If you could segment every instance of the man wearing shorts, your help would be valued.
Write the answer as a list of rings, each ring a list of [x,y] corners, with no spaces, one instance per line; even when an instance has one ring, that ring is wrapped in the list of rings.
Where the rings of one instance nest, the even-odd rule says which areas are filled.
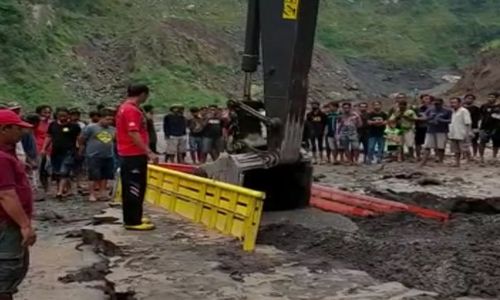
[[[449,126],[449,131],[448,136],[450,141],[451,149],[455,156],[455,166],[459,168],[461,159],[463,154],[470,150],[466,148],[470,145],[468,142],[469,139],[472,134],[472,130],[471,128],[472,122],[469,110],[461,106],[461,98],[451,98],[450,101],[450,105],[452,109],[452,113],[451,122]]]
[[[337,125],[338,119],[340,115],[339,110],[339,103],[333,102],[329,104],[329,112],[327,116],[326,125],[326,138],[328,146],[330,150],[330,156],[327,157],[328,162],[334,161],[332,162],[337,165],[338,159],[338,149],[336,133],[337,133]]]
[[[104,109],[101,113],[101,118],[98,123],[87,126],[84,130],[79,140],[80,148],[80,156],[86,158],[88,169],[88,177],[92,184],[89,189],[89,201],[94,202],[98,200],[108,200],[107,194],[107,180],[114,180],[114,160],[113,156],[115,135],[115,128],[111,126],[114,118],[114,113]]]
[[[385,142],[384,135],[386,127],[387,118],[388,118],[386,113],[382,111],[382,105],[380,101],[375,101],[373,104],[373,110],[368,116],[368,120],[367,122],[369,127],[368,136],[369,141],[368,146],[368,157],[365,163],[371,164],[375,158],[377,163],[382,163],[385,147]]]
[[[311,110],[306,116],[306,120],[309,124],[311,130],[311,134],[310,138],[311,148],[313,156],[313,163],[323,163],[323,152],[324,148],[323,145],[324,135],[326,124],[326,114],[321,111],[319,102],[315,101],[311,103]],[[318,157],[318,152],[319,154],[319,160]]]
[[[361,126],[361,120],[358,114],[352,111],[352,104],[348,102],[342,104],[342,113],[339,119],[337,127],[337,133],[339,150],[341,150],[346,157],[349,164],[355,164],[355,159],[359,153],[359,145],[358,127]]]
[[[425,137],[427,130],[427,125],[425,121],[425,113],[431,106],[434,97],[430,95],[424,94],[420,96],[421,105],[417,109],[418,118],[415,123],[415,149],[417,160],[420,161],[422,157],[422,152],[423,146],[425,142]]]
[[[0,300],[12,300],[17,289],[27,273],[29,265],[29,247],[36,242],[36,234],[32,226],[33,200],[32,191],[24,164],[19,161],[16,156],[16,145],[25,133],[25,129],[33,127],[24,121],[12,111],[1,109],[0,114],[0,167],[2,171],[0,175]]]
[[[492,140],[493,148],[493,158],[497,157],[500,146],[500,104],[497,103],[498,97],[498,93],[490,93],[488,97],[488,102],[481,107],[481,116],[480,137],[479,152],[480,158],[482,163],[484,163],[484,154],[486,146]]]
[[[481,109],[476,105],[474,103],[476,99],[476,96],[472,94],[468,94],[464,96],[463,107],[469,111],[471,117],[472,125],[471,123],[472,130],[472,134],[467,141],[470,145],[469,150],[465,155],[469,161],[473,156],[477,156],[478,152],[479,142],[479,123],[481,119]],[[471,153],[470,148],[473,148]]]
[[[369,117],[368,104],[365,102],[363,102],[358,105],[359,111],[358,115],[360,116],[361,121],[361,125],[358,129],[359,140],[361,145],[363,149],[363,159],[364,163],[368,163],[369,141],[369,134],[368,115]],[[355,159],[357,161],[359,157]],[[359,152],[358,155],[359,156]]]
[[[69,195],[69,180],[73,170],[77,151],[77,140],[81,132],[81,128],[78,124],[70,122],[69,114],[69,110],[65,108],[56,108],[56,120],[49,125],[46,140],[41,155],[46,156],[49,148],[52,145],[52,149],[50,155],[50,160],[53,174],[57,181],[57,190],[56,197],[61,199]]]
[[[203,162],[205,162],[209,154],[213,162],[219,158],[221,152],[224,151],[223,130],[223,126],[222,121],[219,110],[217,106],[211,105],[208,110],[204,116],[204,129],[202,134],[203,136],[202,142]]]
[[[188,121],[189,135],[189,145],[191,158],[194,164],[202,161],[202,136],[205,124],[203,119],[200,114],[200,109],[196,107],[193,107],[190,109],[191,117]]]
[[[181,163],[184,163],[187,150],[187,121],[184,115],[184,108],[181,104],[176,104],[171,106],[170,110],[171,112],[164,117],[163,126],[165,136],[166,144],[166,161]]]
[[[408,107],[407,100],[401,99],[398,102],[398,107],[391,116],[389,119],[396,122],[396,127],[401,130],[402,138],[401,156],[401,160],[405,160],[404,154],[405,146],[408,150],[409,158],[414,158],[415,134],[414,132],[415,128],[415,121],[417,120],[417,116],[414,110]]]
[[[434,149],[437,156],[437,160],[440,164],[444,161],[444,157],[448,135],[452,114],[451,110],[443,107],[444,102],[443,99],[435,98],[433,103],[433,107],[429,108],[425,114],[425,119],[428,125],[424,147],[424,157],[421,164],[423,166],[425,165],[429,158],[431,150]]]

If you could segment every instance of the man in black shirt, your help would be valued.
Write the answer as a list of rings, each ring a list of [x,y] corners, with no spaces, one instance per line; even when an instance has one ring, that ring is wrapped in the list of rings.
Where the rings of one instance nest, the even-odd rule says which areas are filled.
[[[478,106],[474,105],[475,99],[476,101],[476,96],[472,94],[468,94],[464,96],[464,107],[470,112],[472,122],[471,126],[474,136],[469,138],[469,141],[472,147],[472,153],[471,155],[470,150],[465,154],[468,160],[473,156],[477,156],[478,151],[479,129],[479,124],[481,117],[481,110]],[[466,147],[469,149],[471,147]]]
[[[47,155],[49,147],[52,146],[50,157],[51,164],[53,173],[56,178],[58,183],[56,196],[60,199],[68,195],[67,187],[69,186],[69,178],[74,166],[77,149],[77,140],[80,134],[81,130],[80,126],[75,123],[71,123],[69,117],[69,110],[65,108],[58,108],[56,111],[56,121],[51,123],[48,129],[47,136],[41,154],[43,156]]]
[[[415,147],[417,159],[419,162],[421,159],[422,149],[425,142],[425,138],[427,131],[427,126],[425,114],[427,110],[431,107],[432,103],[434,100],[433,96],[426,94],[420,95],[421,104],[416,111],[418,118],[415,122]]]
[[[208,155],[212,158],[213,162],[219,158],[221,152],[224,151],[223,128],[222,120],[220,111],[216,105],[211,105],[208,110],[204,117],[204,124],[202,144],[202,151],[203,153],[201,162],[204,163]]]
[[[326,126],[327,115],[321,111],[319,102],[315,101],[311,103],[311,111],[307,114],[306,119],[310,129],[310,138],[311,148],[313,156],[313,163],[323,162],[323,146],[324,134]],[[319,152],[319,160],[318,162],[317,152]]]
[[[479,148],[479,152],[480,158],[482,163],[484,163],[484,153],[486,146],[489,142],[491,140],[493,144],[493,158],[496,158],[497,156],[500,145],[500,105],[497,103],[498,95],[497,93],[490,93],[488,96],[488,102],[481,107],[480,143]]]
[[[382,162],[385,145],[384,132],[385,134],[386,122],[389,116],[384,112],[382,110],[382,105],[380,101],[375,101],[373,104],[373,111],[368,114],[367,122],[368,126],[368,156],[366,162],[369,164],[373,162],[375,158],[375,150],[377,150],[376,159],[377,164]]]
[[[189,145],[191,158],[194,164],[203,161],[202,144],[203,132],[205,124],[203,123],[205,122],[201,115],[200,109],[196,107],[192,107],[190,110],[191,116],[188,120],[189,136]]]

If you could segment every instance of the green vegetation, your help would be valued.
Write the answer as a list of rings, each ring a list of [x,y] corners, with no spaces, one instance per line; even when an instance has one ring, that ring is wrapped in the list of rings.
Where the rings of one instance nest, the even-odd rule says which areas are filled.
[[[323,44],[336,53],[347,57],[364,58],[372,58],[399,65],[404,64],[430,67],[463,63],[467,59],[479,48],[492,39],[500,36],[500,19],[495,16],[500,10],[500,2],[493,0],[384,0],[333,0],[323,2],[318,37]]]
[[[246,1],[242,0],[17,0],[1,0],[0,5],[0,101],[15,99],[31,106],[42,102],[82,105],[89,102],[117,101],[121,92],[115,85],[132,79],[145,81],[153,86],[152,102],[163,107],[175,102],[190,104],[216,102],[223,104],[225,92],[233,87],[224,84],[224,79],[233,76],[238,66],[226,58],[214,59],[202,51],[207,51],[190,35],[184,44],[179,42],[182,26],[174,30],[166,23],[170,20],[189,20],[203,28],[223,31],[230,36],[236,36],[244,22]],[[494,0],[322,0],[317,40],[334,54],[347,58],[375,59],[389,64],[432,67],[463,64],[479,50],[499,48],[500,22],[500,1]],[[80,54],[75,49],[87,43],[96,47],[88,53]],[[115,67],[125,60],[127,64],[125,73],[113,75],[122,67]],[[207,85],[211,79],[218,84]]]

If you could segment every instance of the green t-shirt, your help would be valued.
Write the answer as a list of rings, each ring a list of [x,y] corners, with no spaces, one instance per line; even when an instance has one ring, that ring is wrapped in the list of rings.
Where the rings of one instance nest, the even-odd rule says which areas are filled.
[[[384,132],[384,136],[386,140],[386,144],[389,146],[398,146],[402,145],[402,140],[401,138],[403,134],[402,135],[402,130],[398,128],[393,128],[387,127]]]
[[[395,120],[397,123],[397,127],[406,132],[406,131],[414,129],[415,125],[415,120],[417,117],[417,115],[414,110],[410,109],[407,109],[402,115],[397,111],[392,114],[390,118],[390,120]]]

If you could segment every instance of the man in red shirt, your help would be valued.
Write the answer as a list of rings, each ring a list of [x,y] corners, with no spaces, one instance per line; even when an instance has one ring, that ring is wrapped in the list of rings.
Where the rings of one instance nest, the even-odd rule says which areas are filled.
[[[26,166],[16,158],[16,145],[25,133],[25,129],[33,127],[28,123],[23,122],[17,114],[12,111],[3,109],[0,113],[0,168],[3,172],[0,172],[0,300],[11,300],[19,285],[27,273],[29,262],[28,247],[33,245],[36,240],[36,235],[31,223],[33,208],[32,190],[26,172]]]
[[[38,125],[32,129],[35,137],[37,149],[38,153],[42,152],[49,126],[51,122],[52,112],[52,108],[48,105],[41,105],[36,108],[36,112],[40,117],[40,121]],[[39,179],[42,185],[45,193],[47,192],[49,187],[49,174],[47,168],[48,161],[46,156],[42,156],[40,160],[39,170]],[[48,152],[50,155],[50,146]]]
[[[148,160],[157,161],[157,157],[149,147],[149,138],[146,118],[139,106],[147,100],[149,93],[149,88],[144,85],[130,85],[127,92],[128,98],[119,106],[116,118],[116,136],[118,153],[121,159],[121,167],[120,172],[122,188],[122,197],[123,219],[125,228],[129,230],[152,230],[155,226],[150,221],[143,217],[143,205],[147,182],[147,166]]]

